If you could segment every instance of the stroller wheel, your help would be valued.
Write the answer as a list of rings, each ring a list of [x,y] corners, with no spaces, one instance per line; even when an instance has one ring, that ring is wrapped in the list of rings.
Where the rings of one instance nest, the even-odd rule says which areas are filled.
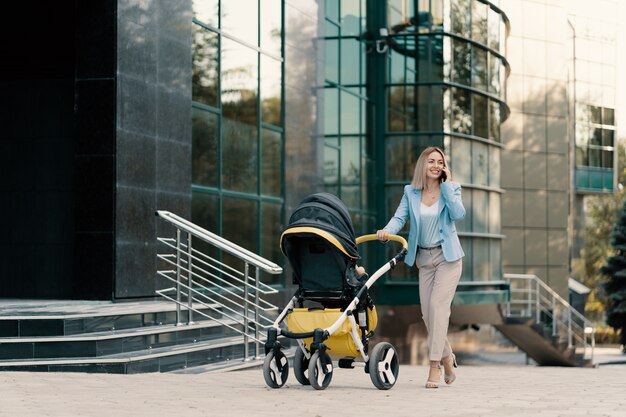
[[[263,368],[263,373],[266,384],[271,388],[279,388],[283,386],[287,380],[289,372],[288,360],[282,351],[278,350],[277,352],[271,351],[265,357]]]
[[[330,384],[333,373],[333,367],[331,359],[329,355],[325,353],[320,354],[320,351],[314,353],[311,357],[308,368],[308,375],[311,386],[317,390],[323,390]],[[327,373],[323,373],[325,369]]]
[[[294,374],[299,383],[303,385],[310,385],[308,370],[310,361],[311,360],[307,359],[302,349],[298,347],[295,353],[293,364]]]
[[[371,380],[375,387],[381,390],[387,390],[393,387],[396,383],[399,371],[399,362],[397,353],[394,347],[390,343],[382,342],[376,345],[372,351],[369,360],[369,372]]]

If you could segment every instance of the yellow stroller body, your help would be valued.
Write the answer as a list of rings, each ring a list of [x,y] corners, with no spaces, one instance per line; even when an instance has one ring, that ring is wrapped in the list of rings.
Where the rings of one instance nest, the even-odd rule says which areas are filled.
[[[287,316],[287,326],[290,331],[296,333],[306,333],[318,328],[327,328],[340,319],[342,313],[341,309],[310,310],[306,308],[295,308]],[[339,327],[334,333],[329,335],[328,339],[324,342],[330,352],[335,356],[348,357],[356,357],[360,356],[359,348],[354,341],[351,334],[351,324],[349,320],[344,320]],[[367,310],[367,322],[366,332],[371,333],[375,330],[377,323],[377,317],[375,305],[372,308]],[[314,339],[311,337],[302,340],[304,347],[309,351]]]
[[[348,210],[336,196],[326,193],[318,193],[308,197],[297,207],[281,237],[281,249],[292,267],[294,283],[298,284],[298,289],[269,330],[265,347],[266,355],[263,371],[266,384],[273,388],[281,388],[285,383],[289,373],[289,365],[278,338],[280,336],[298,340],[298,346],[293,361],[294,374],[299,383],[325,390],[332,378],[334,358],[340,368],[353,368],[354,361],[363,361],[373,383],[378,389],[389,389],[394,386],[399,370],[399,362],[396,350],[390,343],[383,342],[376,344],[370,353],[369,340],[377,324],[376,309],[368,289],[383,275],[396,265],[406,254],[407,242],[399,236],[393,236],[389,239],[402,243],[403,249],[392,259],[386,263],[371,276],[357,274],[356,262],[359,258],[357,244],[376,239],[375,234],[355,238]]]

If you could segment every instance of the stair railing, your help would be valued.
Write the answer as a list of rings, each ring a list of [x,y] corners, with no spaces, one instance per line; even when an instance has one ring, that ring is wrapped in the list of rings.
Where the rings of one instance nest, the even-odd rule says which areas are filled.
[[[197,314],[219,323],[243,336],[244,354],[244,361],[250,360],[250,345],[254,340],[254,358],[261,358],[260,344],[264,342],[266,331],[273,324],[274,318],[268,314],[278,310],[277,306],[261,298],[262,295],[275,294],[278,290],[260,281],[261,271],[274,275],[282,273],[282,267],[168,211],[157,211],[156,215],[176,228],[175,237],[157,237],[157,241],[161,243],[159,250],[164,249],[164,253],[158,253],[157,258],[160,262],[157,274],[175,284],[175,286],[156,290],[157,295],[176,303],[176,321],[178,326],[194,324],[193,317]],[[220,251],[235,258],[229,265],[219,260],[217,255]],[[183,311],[187,311],[185,324],[183,322]]]
[[[505,317],[532,318],[537,323],[551,328],[552,336],[567,342],[568,348],[573,349],[582,348],[583,359],[589,358],[593,362],[595,343],[595,329],[590,321],[574,308],[551,288],[535,275],[529,274],[504,274],[504,278],[510,285],[510,298],[506,305]]]

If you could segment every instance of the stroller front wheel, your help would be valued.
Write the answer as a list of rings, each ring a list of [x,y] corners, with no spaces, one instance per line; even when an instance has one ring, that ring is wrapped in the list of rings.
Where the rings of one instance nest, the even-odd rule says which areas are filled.
[[[310,385],[308,370],[310,361],[310,359],[307,359],[302,349],[303,348],[298,347],[295,354],[294,358],[293,365],[294,374],[299,383],[303,385]]]
[[[309,376],[308,374],[310,385],[317,390],[323,390],[330,384],[333,373],[333,367],[331,359],[329,355],[325,353],[321,353],[318,351],[313,354],[310,359],[308,369]],[[326,373],[323,371],[326,370]]]
[[[280,350],[275,351],[271,350],[265,357],[263,368],[263,373],[266,384],[271,388],[279,388],[283,386],[287,380],[289,372],[289,368],[288,361],[284,353]]]
[[[393,387],[396,383],[399,371],[399,362],[397,353],[394,347],[389,343],[385,342],[381,342],[374,347],[369,358],[369,372],[371,380],[375,387],[381,390],[387,390]]]

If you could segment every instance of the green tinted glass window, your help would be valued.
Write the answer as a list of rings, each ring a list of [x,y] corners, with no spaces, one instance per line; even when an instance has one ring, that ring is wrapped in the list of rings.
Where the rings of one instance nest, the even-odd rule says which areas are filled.
[[[488,137],[489,110],[488,105],[488,101],[486,97],[479,94],[473,94],[473,120],[472,122],[474,130],[474,135],[484,138]]]
[[[453,39],[451,40],[453,51],[453,62],[451,78],[453,82],[469,86],[471,83],[471,75],[472,71],[471,64],[471,53],[472,49],[470,44],[463,40]]]
[[[224,117],[222,120],[222,159],[223,163],[222,172],[222,183],[223,187],[229,190],[252,193],[256,193],[257,189],[258,171],[258,131],[257,127]]]
[[[471,21],[472,33],[472,39],[478,42],[486,45],[488,41],[488,23],[487,19],[488,13],[488,7],[486,4],[476,0],[473,0],[471,4],[472,12]]]
[[[451,4],[450,16],[451,20],[451,31],[467,39],[470,39],[471,27],[470,0],[455,0],[450,2]]]
[[[283,219],[284,165],[284,140],[283,99],[284,91],[282,23],[283,19],[283,0],[263,0],[261,9],[258,0],[226,1],[210,0],[193,0],[194,19],[192,38],[192,221],[247,249],[260,254],[275,262],[283,262],[277,251],[278,237]],[[221,261],[228,265],[240,268],[240,261],[225,253],[212,253]],[[282,276],[262,277],[265,283],[281,283]]]
[[[198,25],[193,24],[192,45],[193,50],[192,63],[192,100],[215,107],[218,107],[218,75],[219,71],[218,62],[218,34],[207,30]]]
[[[280,250],[280,235],[283,228],[281,222],[281,205],[276,203],[264,202],[261,205],[261,256],[269,260],[279,264],[283,256]],[[266,275],[263,280],[264,283],[269,285],[278,283],[280,279],[280,275]]]
[[[221,27],[222,31],[253,46],[258,46],[259,14],[258,0],[239,0],[235,1],[221,1]]]
[[[192,146],[194,151],[192,163],[192,183],[214,187],[218,187],[219,159],[219,131],[218,127],[219,119],[218,115],[209,112],[198,108],[193,108],[192,115]]]
[[[357,39],[351,38],[344,38],[341,42],[341,84],[348,85],[359,84],[360,80],[360,71],[354,71],[358,69],[360,64],[360,54],[361,44]]]
[[[219,23],[219,0],[193,0],[192,3],[193,15],[194,19],[217,28]]]
[[[259,11],[260,15],[260,46],[263,51],[274,55],[278,57],[282,56],[282,41],[281,10],[282,9],[281,0],[262,0],[261,7]]]
[[[487,91],[488,80],[487,63],[487,51],[479,47],[474,46],[472,49],[472,86],[478,89],[483,91]]]
[[[263,123],[271,124],[277,126],[281,126],[282,102],[281,96],[282,68],[282,63],[275,59],[262,54],[261,57],[260,80],[260,87],[262,118]]]
[[[466,134],[471,134],[472,125],[471,104],[471,93],[466,90],[458,88],[451,88],[451,131]]]
[[[257,205],[256,201],[239,198],[225,197],[222,197],[223,211],[224,215],[222,219],[222,236],[227,239],[253,252],[258,252],[258,240],[259,232],[258,228]]]
[[[282,146],[280,133],[267,129],[262,129],[262,144],[261,151],[262,155],[261,166],[261,176],[262,180],[261,189],[262,194],[274,196],[280,196],[281,190],[281,179],[280,175],[282,163],[281,156],[281,152]]]
[[[222,38],[221,67],[221,95],[223,112],[224,116],[242,123],[256,126],[258,122],[258,105],[257,101],[258,93],[258,54],[255,50],[226,38]]]
[[[347,92],[341,92],[341,130],[342,134],[358,134],[360,131],[360,114],[359,97],[355,94],[351,94]]]
[[[411,131],[415,129],[415,115],[416,107],[415,88],[411,86],[394,86],[389,89],[388,108],[388,126],[389,131]]]

